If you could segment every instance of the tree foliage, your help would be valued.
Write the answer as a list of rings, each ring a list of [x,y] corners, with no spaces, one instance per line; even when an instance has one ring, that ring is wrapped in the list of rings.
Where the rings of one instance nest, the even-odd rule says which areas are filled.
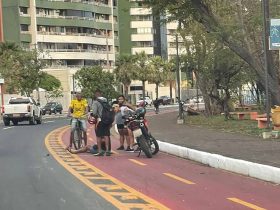
[[[131,83],[134,74],[135,68],[135,56],[131,55],[122,55],[117,59],[116,66],[114,72],[116,76],[116,81],[117,81],[123,84],[124,86],[125,91],[124,92],[125,97],[128,98],[128,88]]]
[[[7,91],[11,93],[15,92],[19,92],[25,95],[30,96],[33,90],[39,87],[40,80],[42,72],[41,70],[44,68],[45,64],[40,58],[40,52],[36,50],[27,51],[22,49],[18,46],[12,43],[2,43],[0,46],[0,72],[2,76],[6,81],[7,87]]]
[[[114,78],[114,74],[101,70],[103,69],[99,66],[94,66],[90,67],[83,67],[82,69],[78,70],[74,76],[77,81],[79,86],[82,88],[82,92],[84,96],[88,98],[92,98],[96,90],[101,90],[103,94],[103,96],[109,99],[115,98],[117,94],[114,88],[114,86],[116,83]]]
[[[204,31],[215,36],[215,38],[226,46],[247,63],[254,71],[262,85],[265,86],[265,69],[263,60],[262,45],[262,26],[261,5],[261,1],[241,0],[234,1],[228,0],[217,0],[213,1],[205,0],[147,0],[145,1],[153,7],[153,11],[158,14],[168,12],[168,20],[176,20],[182,23],[184,30],[188,31],[190,26],[190,21],[195,21],[203,27]],[[274,103],[280,104],[280,99],[279,76],[277,71],[276,58],[269,53],[269,89],[272,94],[272,98]]]

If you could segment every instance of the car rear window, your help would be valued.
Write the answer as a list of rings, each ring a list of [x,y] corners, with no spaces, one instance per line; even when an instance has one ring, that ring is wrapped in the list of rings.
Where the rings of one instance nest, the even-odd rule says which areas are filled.
[[[30,102],[30,100],[29,99],[17,98],[15,99],[10,99],[9,104],[29,104]]]

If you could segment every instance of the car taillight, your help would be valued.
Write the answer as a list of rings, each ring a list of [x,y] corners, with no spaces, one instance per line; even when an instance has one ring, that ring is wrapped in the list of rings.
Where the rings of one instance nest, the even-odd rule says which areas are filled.
[[[29,104],[27,107],[27,111],[30,112],[31,110],[31,106]]]

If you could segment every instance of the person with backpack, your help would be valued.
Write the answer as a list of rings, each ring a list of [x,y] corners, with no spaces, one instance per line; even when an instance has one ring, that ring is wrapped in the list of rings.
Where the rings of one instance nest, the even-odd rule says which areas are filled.
[[[110,129],[112,126],[113,121],[114,123],[115,114],[113,109],[108,103],[106,98],[102,97],[102,93],[100,90],[96,90],[94,96],[94,100],[92,104],[92,115],[97,119],[96,130],[95,129],[96,134],[98,150],[98,153],[94,154],[96,156],[104,156],[105,153],[107,157],[111,155],[110,146]],[[102,145],[102,138],[104,139],[106,148],[106,151],[102,150],[101,143]]]

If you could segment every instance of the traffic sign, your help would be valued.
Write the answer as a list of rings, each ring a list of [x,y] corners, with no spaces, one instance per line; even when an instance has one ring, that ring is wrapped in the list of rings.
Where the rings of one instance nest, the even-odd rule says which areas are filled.
[[[4,84],[4,79],[1,79],[0,77],[0,84]]]
[[[270,50],[280,50],[280,19],[271,19],[270,24]]]

